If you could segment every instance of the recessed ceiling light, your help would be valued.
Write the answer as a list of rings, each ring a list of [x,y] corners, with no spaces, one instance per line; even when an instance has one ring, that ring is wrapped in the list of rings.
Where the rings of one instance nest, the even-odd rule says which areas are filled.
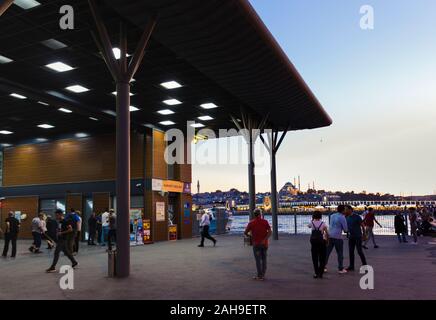
[[[174,89],[182,87],[182,85],[175,81],[168,81],[170,82],[166,82],[159,84],[163,87],[167,89]]]
[[[144,127],[152,128],[152,129],[156,127],[152,124],[143,124]]]
[[[160,124],[166,126],[172,125],[176,124],[172,121],[163,121],[161,122],[160,123]]]
[[[46,67],[58,72],[64,72],[69,71],[74,69],[74,68],[64,63],[60,62],[56,62],[48,64],[47,63]]]
[[[168,109],[166,109],[158,111],[159,114],[166,115],[170,115],[175,113],[173,111]]]
[[[6,130],[0,130],[0,134],[4,135],[8,135],[13,134],[13,132]]]
[[[77,133],[76,132],[75,137],[80,138],[84,138],[90,136],[86,133]]]
[[[200,123],[196,123],[189,125],[194,128],[200,128],[204,127],[204,125]]]
[[[216,104],[212,103],[207,103],[199,105],[204,109],[211,109],[218,108],[218,106]]]
[[[9,57],[6,57],[2,55],[0,55],[0,64],[4,64],[12,62],[14,60],[7,58]]]
[[[38,101],[37,103],[45,106],[49,106],[49,104],[41,101]]]
[[[115,57],[117,60],[120,59],[121,55],[121,50],[119,48],[115,47],[114,49],[113,47],[113,52]],[[128,57],[131,55],[127,54],[126,53],[126,57]]]
[[[37,137],[36,142],[46,142],[49,140],[45,138],[38,138]]]
[[[53,128],[55,127],[49,124],[41,124],[37,126],[40,128],[47,129],[49,129]]]
[[[130,106],[129,109],[130,113],[131,112],[139,111],[140,109],[134,106]]]
[[[209,121],[214,119],[213,117],[207,116],[201,116],[197,118],[200,120],[205,121]]]
[[[115,91],[111,93],[116,96],[117,94],[117,92]],[[135,94],[131,92],[130,91],[129,95],[132,96]]]
[[[182,103],[182,102],[176,99],[169,99],[162,102],[168,105],[178,105]]]
[[[51,49],[56,50],[64,48],[68,47],[67,46],[67,45],[55,39],[50,39],[42,41],[41,40],[41,44],[42,44],[46,46]]]
[[[66,87],[66,89],[75,93],[81,93],[89,91],[89,89],[80,85],[71,85],[73,86]]]
[[[14,3],[15,4],[25,10],[33,8],[40,5],[40,3],[34,0],[15,0]]]
[[[58,110],[65,113],[72,113],[72,111],[68,109],[64,108],[59,108]]]
[[[95,121],[99,121],[97,118],[93,117],[89,117],[89,119]]]
[[[24,96],[16,93],[11,93],[10,96],[20,99],[26,99],[28,98]]]
[[[0,146],[4,148],[9,147],[13,146],[11,145],[13,144],[3,143],[1,144],[0,145]]]
[[[117,115],[115,111],[111,110],[103,110],[102,112],[112,116],[115,116],[116,118]]]

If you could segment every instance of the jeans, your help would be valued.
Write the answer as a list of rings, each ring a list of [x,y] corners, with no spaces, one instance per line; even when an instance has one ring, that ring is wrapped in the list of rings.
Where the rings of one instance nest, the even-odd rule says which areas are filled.
[[[417,243],[418,239],[417,233],[417,229],[418,227],[416,223],[411,223],[411,233],[413,237],[415,243]]]
[[[366,229],[367,239],[364,244],[366,246],[370,239],[371,237],[372,239],[373,245],[376,246],[375,237],[373,231],[373,226],[367,226]]]
[[[350,263],[349,267],[350,269],[354,269],[355,254],[354,255],[355,249],[357,249],[358,254],[360,257],[362,264],[363,265],[367,265],[366,259],[362,248],[362,239],[360,238],[350,238],[349,241],[349,257]]]
[[[70,250],[69,249],[69,245],[68,241],[59,239],[59,240],[56,245],[56,248],[54,254],[54,258],[52,263],[51,268],[55,268],[57,263],[59,259],[60,253],[63,252],[65,256],[69,257],[67,258],[73,263],[71,264],[75,264],[77,263],[73,256],[72,255]]]
[[[40,232],[32,232],[33,240],[34,247],[37,249],[39,249],[41,246],[42,239],[41,234]]]
[[[81,235],[81,231],[77,231],[75,235],[74,242],[74,248],[73,252],[76,252],[76,254],[79,250],[79,246]]]
[[[9,249],[9,243],[11,243],[12,247],[12,251],[11,256],[12,258],[16,256],[16,250],[17,234],[7,233],[5,235],[5,240],[3,254],[1,254],[5,257],[6,257]]]
[[[96,232],[96,229],[95,228],[91,228],[89,229],[88,244],[94,244]]]
[[[311,241],[311,252],[314,269],[314,273],[318,276],[322,277],[326,263],[327,251],[326,241]]]
[[[268,248],[262,245],[258,246],[253,246],[253,251],[256,263],[257,272],[257,276],[263,278],[265,275],[267,268],[267,252]]]
[[[202,227],[201,238],[201,244],[199,245],[203,246],[205,238],[206,238],[214,242],[215,244],[216,240],[209,234],[209,227],[210,226],[206,225]]]
[[[402,233],[397,233],[397,236],[400,243],[405,242],[403,243],[407,242],[406,237],[406,233],[404,232]]]
[[[327,265],[329,257],[334,247],[337,254],[338,262],[338,270],[340,271],[344,269],[343,264],[343,240],[341,239],[329,238],[329,243],[327,249],[326,261],[325,265]]]
[[[112,229],[108,231],[108,249],[111,250],[112,250],[112,241],[115,241],[116,243],[116,230],[114,229]]]

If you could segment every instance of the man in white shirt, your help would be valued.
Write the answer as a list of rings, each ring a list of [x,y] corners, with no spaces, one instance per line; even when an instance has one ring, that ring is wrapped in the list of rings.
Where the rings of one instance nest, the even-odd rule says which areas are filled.
[[[102,220],[102,245],[104,246],[106,242],[109,231],[109,209],[106,209],[104,213],[103,212],[101,216]]]
[[[201,241],[200,245],[197,246],[200,247],[204,247],[204,242],[205,238],[211,240],[214,244],[215,247],[217,240],[210,236],[209,232],[210,222],[210,218],[209,214],[202,210],[202,216],[200,222],[200,227],[202,228],[201,237]]]
[[[33,243],[31,247],[29,249],[30,252],[35,253],[41,253],[40,248],[42,240],[42,224],[43,214],[42,212],[38,214],[38,216],[33,219],[31,224],[31,228],[33,239]]]

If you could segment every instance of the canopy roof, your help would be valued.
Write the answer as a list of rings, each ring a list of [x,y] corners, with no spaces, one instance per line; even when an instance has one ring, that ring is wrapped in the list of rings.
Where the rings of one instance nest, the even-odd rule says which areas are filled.
[[[140,110],[132,112],[132,126],[137,130],[153,126],[163,129],[174,127],[186,129],[186,121],[194,120],[213,130],[235,128],[229,116],[240,117],[241,109],[259,119],[268,116],[268,127],[283,130],[311,129],[330,125],[332,121],[248,2],[244,0],[158,0],[104,0],[97,2],[111,38],[113,46],[117,48],[120,19],[128,23],[129,52],[133,52],[144,27],[151,14],[158,14],[158,22],[132,87],[131,105]],[[115,87],[109,71],[101,57],[91,35],[94,25],[87,1],[74,0],[75,30],[60,30],[59,25],[59,7],[72,2],[59,0],[39,1],[41,5],[25,10],[13,4],[0,18],[0,132],[12,134],[0,134],[0,143],[9,144],[48,139],[80,133],[110,132],[115,130]],[[45,65],[59,61],[73,67],[71,71],[57,72],[50,69]],[[173,80],[181,84],[181,88],[169,90],[159,84]],[[64,89],[73,85],[80,85],[90,90],[82,93],[74,93]],[[162,102],[171,99],[178,99],[182,104],[170,106]],[[205,110],[201,104],[212,103],[219,107]],[[163,115],[157,111],[170,109],[175,114]],[[39,128],[40,124],[49,124],[55,127],[48,129]],[[173,121],[174,125],[164,126],[161,121]],[[199,120],[200,116],[210,116],[213,120]],[[11,93],[20,94],[28,99],[13,97]],[[59,108],[69,109],[71,113],[60,112]],[[6,64],[2,56],[12,60]]]

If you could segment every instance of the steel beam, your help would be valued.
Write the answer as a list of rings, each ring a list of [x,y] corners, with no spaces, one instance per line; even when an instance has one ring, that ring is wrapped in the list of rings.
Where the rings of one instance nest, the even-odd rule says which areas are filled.
[[[5,11],[11,6],[14,0],[3,0],[3,1],[0,5],[0,16],[2,16]]]

